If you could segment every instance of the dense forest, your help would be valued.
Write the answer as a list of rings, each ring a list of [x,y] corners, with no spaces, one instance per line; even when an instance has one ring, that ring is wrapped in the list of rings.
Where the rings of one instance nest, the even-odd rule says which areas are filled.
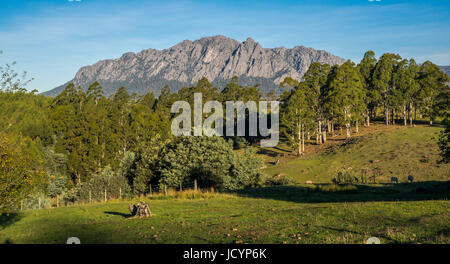
[[[194,181],[203,187],[212,187],[222,190],[233,190],[268,184],[261,170],[263,163],[253,146],[261,137],[173,137],[170,128],[175,115],[171,113],[171,106],[175,101],[184,100],[193,104],[193,93],[202,93],[204,101],[241,101],[280,100],[281,133],[296,153],[301,156],[309,139],[314,138],[316,144],[321,144],[336,133],[336,128],[350,138],[353,132],[358,133],[359,125],[369,126],[374,118],[383,118],[386,125],[397,124],[413,126],[416,119],[427,118],[431,124],[439,120],[446,120],[447,128],[440,137],[440,145],[444,162],[449,160],[449,77],[430,61],[418,65],[413,59],[403,59],[397,54],[383,54],[378,60],[370,50],[357,66],[350,60],[337,67],[313,62],[301,81],[287,77],[281,84],[285,91],[278,97],[274,91],[262,96],[257,86],[246,87],[239,85],[237,76],[221,89],[212,85],[205,77],[194,86],[183,88],[174,94],[166,84],[157,99],[151,92],[141,96],[128,93],[125,87],[119,88],[115,94],[105,97],[99,84],[95,81],[86,91],[70,83],[62,93],[53,98],[29,92],[25,88],[29,81],[25,76],[19,77],[9,64],[1,68],[0,97],[0,210],[43,207],[51,204],[145,195],[163,188],[174,188],[181,189],[192,185]]]

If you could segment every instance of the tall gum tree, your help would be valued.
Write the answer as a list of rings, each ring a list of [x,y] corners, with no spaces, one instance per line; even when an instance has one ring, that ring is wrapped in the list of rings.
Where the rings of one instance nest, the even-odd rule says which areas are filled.
[[[360,75],[353,62],[348,61],[337,68],[334,74],[332,74],[331,78],[324,102],[325,107],[326,107],[331,115],[334,116],[339,124],[346,127],[346,137],[351,138],[351,123],[353,122],[357,123],[366,109],[365,100],[365,93]]]
[[[363,58],[360,63],[357,67],[361,75],[364,88],[366,92],[367,97],[366,98],[367,111],[364,115],[366,119],[365,124],[366,126],[370,126],[370,117],[373,116],[376,107],[381,99],[379,94],[375,88],[373,82],[373,74],[375,67],[377,63],[377,59],[375,57],[375,53],[370,50],[365,53]]]
[[[395,84],[393,76],[394,70],[398,63],[401,58],[398,54],[386,53],[381,56],[376,65],[374,70],[373,77],[373,84],[377,95],[378,93],[380,98],[380,102],[384,108],[385,121],[386,125],[390,124],[391,96],[392,92],[395,88]]]

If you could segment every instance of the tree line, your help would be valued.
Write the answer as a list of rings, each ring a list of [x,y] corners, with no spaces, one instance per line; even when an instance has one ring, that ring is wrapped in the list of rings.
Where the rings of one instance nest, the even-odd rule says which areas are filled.
[[[326,139],[327,132],[333,135],[336,127],[341,129],[345,128],[347,138],[351,137],[352,126],[357,133],[360,125],[370,126],[371,120],[381,114],[386,125],[394,124],[401,118],[404,126],[411,125],[418,114],[423,117],[428,117],[431,125],[436,118],[444,118],[449,112],[449,77],[436,65],[428,61],[420,65],[412,59],[403,59],[397,54],[385,53],[377,60],[373,51],[367,51],[359,64],[348,61],[341,65],[332,66],[319,63],[313,63],[300,81],[288,77],[280,85],[289,89],[281,95],[282,109],[281,118],[285,135],[289,142],[297,151],[300,156],[304,151],[305,139],[314,134],[317,144],[322,144]]]
[[[239,101],[280,100],[281,130],[298,154],[303,154],[307,138],[315,137],[316,143],[321,144],[326,141],[327,134],[333,135],[335,129],[345,129],[347,137],[351,137],[353,127],[357,132],[360,125],[370,126],[371,119],[382,116],[388,126],[403,118],[403,125],[412,125],[417,114],[427,117],[432,121],[448,115],[449,95],[448,78],[434,63],[426,62],[420,65],[394,54],[385,54],[376,60],[374,52],[368,51],[358,66],[349,60],[338,67],[314,62],[300,81],[288,77],[280,84],[286,90],[278,97],[274,90],[262,97],[258,86],[241,86],[236,76],[221,90],[204,78],[195,85],[172,92],[166,84],[157,98],[151,91],[143,95],[129,94],[125,87],[120,87],[113,95],[105,96],[99,83],[95,82],[86,89],[69,84],[61,94],[53,98],[26,91],[23,87],[29,82],[24,75],[19,79],[10,66],[2,68],[0,95],[0,209],[17,206],[21,200],[21,206],[30,207],[55,199],[71,201],[102,198],[106,192],[114,197],[123,196],[144,195],[162,186],[177,188],[195,180],[202,186],[231,190],[261,185],[268,181],[261,172],[262,161],[251,146],[261,137],[188,137],[174,138],[170,130],[171,121],[174,117],[170,110],[174,101],[183,100],[193,104],[195,93],[202,93],[204,101]],[[448,149],[448,143],[444,142],[440,149]]]

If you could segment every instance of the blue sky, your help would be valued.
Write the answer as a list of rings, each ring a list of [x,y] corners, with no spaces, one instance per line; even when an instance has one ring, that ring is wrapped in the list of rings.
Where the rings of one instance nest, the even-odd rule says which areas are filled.
[[[366,50],[374,50],[378,56],[385,52],[399,53],[402,57],[413,58],[420,62],[430,60],[440,65],[450,65],[450,0],[424,1],[367,0],[265,1],[203,1],[197,0],[181,1],[93,0],[2,0],[0,4],[0,49],[3,53],[0,57],[0,64],[17,61],[16,70],[25,70],[35,80],[29,84],[28,89],[36,89],[42,92],[53,88],[71,79],[81,66],[92,64],[99,60],[119,57],[126,52],[137,52],[149,48],[162,49],[167,48],[185,39],[194,40],[205,36],[224,35],[243,42],[249,36],[267,48],[283,46],[289,48],[299,45],[328,50],[334,54],[358,62]]]

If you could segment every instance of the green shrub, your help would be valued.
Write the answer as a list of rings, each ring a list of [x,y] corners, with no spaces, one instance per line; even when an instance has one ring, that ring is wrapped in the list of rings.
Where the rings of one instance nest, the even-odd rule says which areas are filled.
[[[246,149],[243,154],[238,154],[233,152],[233,148],[232,141],[227,142],[224,138],[220,137],[181,137],[166,146],[162,152],[158,164],[160,179],[159,183],[162,190],[164,184],[168,187],[179,188],[180,185],[188,184],[196,180],[201,188],[210,187],[214,187],[220,189],[234,190],[253,186],[257,185],[261,176],[260,171],[262,164],[262,160],[256,156],[255,152],[250,149]]]
[[[79,198],[82,200],[87,201],[91,198],[93,200],[104,200],[106,190],[107,199],[113,198],[126,197],[130,196],[130,188],[125,177],[119,174],[114,172],[111,167],[107,166],[98,173],[94,174],[88,182],[82,184],[79,190]]]
[[[332,182],[336,184],[353,184],[362,183],[366,181],[365,176],[359,177],[354,174],[350,169],[342,169],[338,171],[336,176],[334,178],[333,176]]]

